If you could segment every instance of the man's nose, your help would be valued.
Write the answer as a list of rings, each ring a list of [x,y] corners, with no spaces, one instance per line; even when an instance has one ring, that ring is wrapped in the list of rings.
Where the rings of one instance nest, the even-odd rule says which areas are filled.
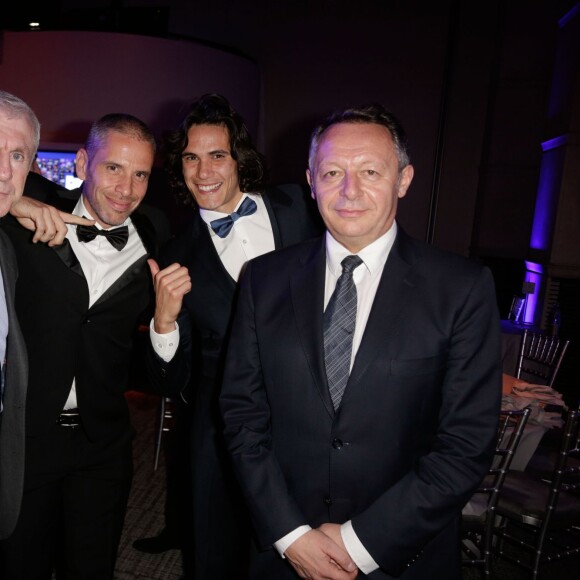
[[[355,199],[361,195],[359,180],[356,174],[352,174],[347,172],[344,177],[342,185],[342,190],[341,194],[348,199]]]
[[[131,176],[124,176],[117,182],[116,191],[123,196],[130,196],[132,189],[132,180]]]
[[[198,178],[203,179],[205,179],[211,175],[211,163],[208,161],[204,160],[200,160],[197,166],[197,174]]]
[[[10,157],[8,153],[2,152],[0,155],[0,180],[4,181],[8,181],[12,176],[12,167],[10,163]]]

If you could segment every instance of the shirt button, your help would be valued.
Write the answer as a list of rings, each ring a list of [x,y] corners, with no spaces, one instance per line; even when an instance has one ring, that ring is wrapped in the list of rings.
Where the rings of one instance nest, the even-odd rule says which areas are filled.
[[[332,503],[332,499],[328,496],[325,496],[323,500],[324,504],[328,505],[329,507]]]
[[[170,342],[168,345],[169,347],[173,347],[173,343]]]
[[[243,244],[247,244],[247,240],[245,239],[243,239]]]
[[[343,447],[343,442],[341,439],[337,438],[335,438],[332,442],[332,446],[335,450],[339,450],[340,449]]]

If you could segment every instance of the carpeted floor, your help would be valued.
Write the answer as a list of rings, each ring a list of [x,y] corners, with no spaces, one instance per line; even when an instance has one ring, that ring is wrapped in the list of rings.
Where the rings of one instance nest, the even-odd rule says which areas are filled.
[[[132,546],[133,541],[140,538],[154,536],[162,529],[164,524],[165,474],[163,452],[161,455],[158,469],[154,471],[154,433],[156,425],[156,416],[159,397],[135,391],[127,393],[133,425],[138,433],[134,441],[134,478],[117,563],[115,580],[177,580],[182,577],[182,562],[179,550],[171,550],[158,555],[151,555],[136,551]]]

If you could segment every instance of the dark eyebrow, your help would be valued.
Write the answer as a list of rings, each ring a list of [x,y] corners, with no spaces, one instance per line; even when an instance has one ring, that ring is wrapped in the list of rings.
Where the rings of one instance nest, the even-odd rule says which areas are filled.
[[[210,155],[219,154],[223,154],[230,155],[230,152],[227,150],[217,149],[219,150],[214,150],[209,152]]]

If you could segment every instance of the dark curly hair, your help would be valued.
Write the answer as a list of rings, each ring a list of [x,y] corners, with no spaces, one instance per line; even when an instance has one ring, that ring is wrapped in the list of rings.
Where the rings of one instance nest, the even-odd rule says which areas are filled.
[[[188,113],[177,130],[167,135],[164,141],[164,165],[169,177],[169,182],[177,197],[186,205],[195,206],[195,199],[184,182],[182,167],[182,154],[187,145],[187,134],[192,125],[215,125],[225,127],[228,131],[231,157],[237,162],[239,187],[242,192],[261,192],[265,189],[266,173],[264,157],[256,150],[243,119],[232,107],[226,98],[218,94],[205,94],[192,104]]]

